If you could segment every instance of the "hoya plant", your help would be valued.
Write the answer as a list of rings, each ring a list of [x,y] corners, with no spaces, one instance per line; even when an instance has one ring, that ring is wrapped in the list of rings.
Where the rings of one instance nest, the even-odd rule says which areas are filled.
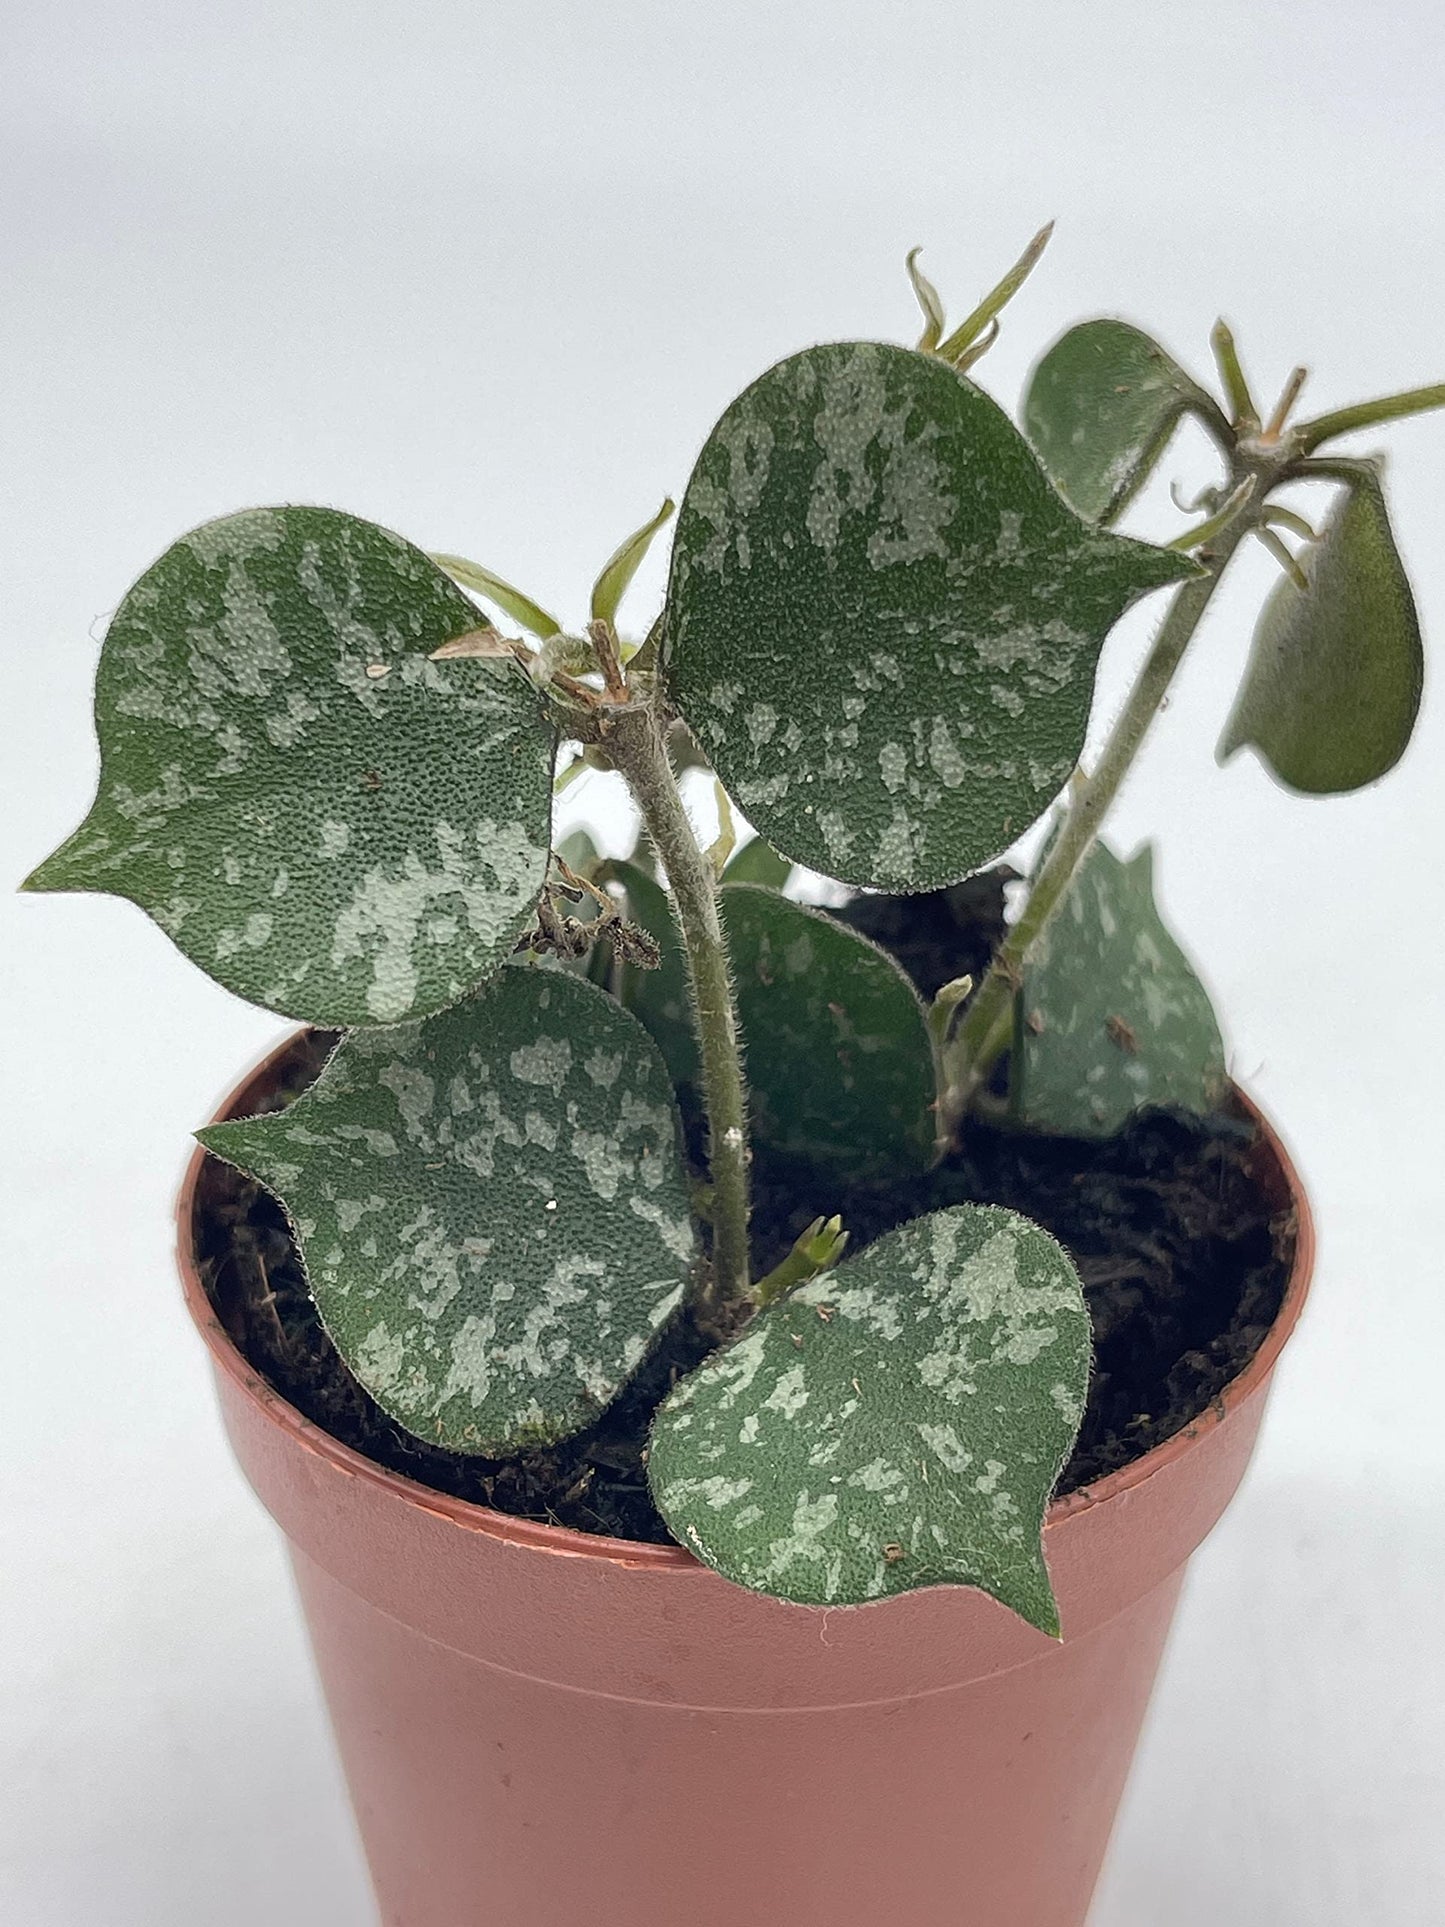
[[[706,1353],[655,1410],[647,1466],[655,1504],[677,1540],[732,1581],[790,1600],[841,1607],[948,1581],[982,1588],[1046,1633],[1059,1632],[1040,1527],[1085,1408],[1091,1323],[1075,1264],[1039,1225],[998,1206],[954,1205],[913,1218],[845,1257],[850,1198],[925,1177],[983,1109],[1022,1129],[1100,1139],[1151,1105],[1207,1114],[1225,1093],[1225,1053],[1209,999],[1155,909],[1149,850],[1122,859],[1097,836],[1232,556],[1253,537],[1281,564],[1219,754],[1249,746],[1295,792],[1339,794],[1382,777],[1406,747],[1421,694],[1421,636],[1386,511],[1380,460],[1329,452],[1353,432],[1445,401],[1442,386],[1296,421],[1301,369],[1268,414],[1255,404],[1227,328],[1215,328],[1216,394],[1132,324],[1101,318],[1071,328],[1035,367],[1018,428],[970,375],[1044,238],[956,329],[910,257],[926,327],[916,347],[853,340],[809,348],[772,366],[721,414],[681,496],[663,608],[639,645],[618,630],[619,604],[672,502],[610,559],[574,629],[489,571],[328,507],[253,507],[183,536],[130,589],[108,628],[97,679],[100,791],[84,823],[28,880],[30,890],[105,890],[136,902],[214,979],[246,1000],[341,1035],[318,1080],[285,1110],[200,1131],[203,1144],[272,1191],[287,1213],[321,1322],[356,1380],[408,1432],[461,1455],[518,1456],[587,1428],[687,1318]],[[785,893],[796,866],[862,892],[931,892],[986,867],[1053,812],[1014,918],[978,981],[951,980],[927,1006],[895,960],[846,922]],[[762,1276],[749,1252],[754,1147],[823,1172],[838,1205]],[[1183,534],[1157,546],[1115,528],[1185,416],[1203,425],[1220,458]],[[640,812],[645,845],[625,864],[553,835],[555,795],[583,767],[620,771]],[[1091,769],[1080,769],[1102,645],[1131,604],[1170,597],[1131,692]],[[704,848],[679,787],[682,770],[711,772],[724,832]],[[1318,525],[1291,505],[1306,482],[1331,491]],[[736,848],[734,808],[757,835]]]

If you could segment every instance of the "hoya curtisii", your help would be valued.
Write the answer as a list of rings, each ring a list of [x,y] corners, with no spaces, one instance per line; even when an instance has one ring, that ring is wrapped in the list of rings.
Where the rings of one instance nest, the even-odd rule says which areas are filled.
[[[970,376],[1048,235],[956,326],[910,256],[925,327],[917,347],[844,340],[782,359],[723,411],[680,498],[664,606],[640,644],[621,635],[617,611],[671,501],[607,562],[576,630],[492,571],[328,508],[254,508],[193,530],[142,575],[111,621],[96,683],[101,783],[91,812],[28,887],[109,891],[135,900],[216,980],[250,1001],[343,1034],[318,1081],[284,1112],[210,1127],[201,1140],[272,1190],[286,1208],[322,1322],[360,1384],[407,1430],[458,1453],[515,1455],[585,1429],[682,1318],[712,1349],[656,1411],[648,1470],[656,1505],[679,1541],[738,1583],[809,1604],[850,1605],[945,1581],[979,1585],[1046,1632],[1059,1631],[1040,1527],[1086,1402],[1090,1320],[1074,1263],[1038,1225],[996,1207],[951,1204],[847,1253],[847,1201],[860,1188],[924,1184],[973,1110],[1007,1108],[1019,1128],[1104,1137],[1151,1104],[1205,1112],[1225,1099],[1225,1048],[1207,996],[1155,909],[1149,850],[1122,861],[1097,833],[1235,551],[1256,536],[1282,564],[1220,752],[1250,744],[1290,788],[1328,795],[1376,780],[1404,751],[1420,696],[1421,638],[1375,461],[1319,452],[1338,437],[1445,400],[1437,387],[1294,423],[1301,370],[1268,414],[1254,403],[1230,331],[1215,329],[1219,397],[1132,324],[1104,318],[1070,329],[1033,372],[1019,430]],[[918,893],[989,865],[1058,804],[1011,924],[979,982],[948,982],[927,1008],[894,959],[846,924],[784,893],[797,865],[854,888]],[[1222,459],[1183,534],[1161,547],[1115,529],[1187,415],[1203,423]],[[755,1276],[748,1240],[755,1149],[823,1175],[838,1203],[766,1277]],[[553,830],[555,792],[587,765],[619,770],[639,807],[648,849],[621,863]],[[1132,603],[1173,591],[1130,695],[1091,769],[1080,769],[1101,648]],[[683,765],[712,774],[723,834],[703,848],[678,785]],[[1337,496],[1316,533],[1292,490],[1327,483]],[[704,1123],[701,1159],[689,1155],[677,1101]],[[760,833],[735,851],[734,808]]]

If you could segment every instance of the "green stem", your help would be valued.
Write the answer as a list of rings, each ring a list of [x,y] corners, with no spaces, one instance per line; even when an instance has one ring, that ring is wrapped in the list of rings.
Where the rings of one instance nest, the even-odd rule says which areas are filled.
[[[1132,765],[1234,551],[1255,523],[1257,511],[1242,515],[1217,535],[1204,560],[1209,573],[1184,584],[1175,597],[1092,775],[1076,783],[1066,814],[1031,888],[1025,906],[996,953],[984,982],[963,1015],[949,1055],[961,1068],[942,1097],[941,1141],[947,1143],[1011,1042],[1014,998],[1027,957],[1061,902]]]
[[[1346,433],[1445,405],[1445,382],[1342,409],[1299,424],[1293,432],[1293,441],[1298,452],[1307,454],[1328,440]]]
[[[1259,413],[1247,383],[1232,332],[1225,320],[1219,319],[1211,334],[1211,344],[1235,427],[1241,429],[1258,429]]]
[[[605,738],[613,761],[624,775],[641,810],[646,830],[666,871],[687,958],[700,1055],[712,1191],[713,1273],[709,1300],[702,1308],[710,1324],[723,1331],[752,1303],[748,1240],[749,1190],[746,1108],[739,1029],[712,864],[699,846],[683,804],[658,716],[652,706],[637,701],[613,712]]]

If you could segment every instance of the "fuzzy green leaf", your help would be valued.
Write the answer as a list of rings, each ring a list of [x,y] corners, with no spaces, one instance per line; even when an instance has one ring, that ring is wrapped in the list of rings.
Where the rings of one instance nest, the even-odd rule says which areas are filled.
[[[1096,841],[1030,956],[1018,1002],[1011,1070],[1011,1100],[1017,1114],[1033,1129],[1087,1138],[1104,1138],[1117,1132],[1135,1112],[1154,1105],[1204,1115],[1217,1106],[1227,1086],[1224,1046],[1209,996],[1154,905],[1151,847],[1146,844],[1126,863]]]
[[[1282,576],[1261,613],[1245,679],[1219,748],[1221,762],[1245,745],[1254,746],[1281,783],[1304,794],[1334,794],[1352,791],[1385,775],[1399,760],[1410,740],[1422,696],[1423,648],[1413,595],[1392,534],[1379,477],[1362,463],[1317,540],[1298,557],[1307,587]]]
[[[915,1175],[925,1167],[932,1147],[935,1076],[924,1010],[908,978],[882,949],[824,913],[796,904],[764,885],[726,882],[720,894],[744,1047],[754,1135],[760,1144],[848,1180],[868,1182]],[[617,863],[610,872],[626,886],[628,914],[657,937],[663,961],[658,971],[624,970],[619,994],[655,1037],[677,1085],[696,1084],[700,1074],[683,951],[663,887]]]
[[[911,1222],[757,1316],[731,1348],[715,1355],[676,1388],[657,1414],[647,1470],[655,1500],[674,1535],[709,1565],[741,1585],[803,1603],[831,1606],[860,1603],[927,1586],[954,1582],[981,1587],[1047,1633],[1060,1628],[1040,1539],[1044,1512],[1084,1410],[1090,1359],[1090,1323],[1078,1277],[1065,1252],[1039,1227],[999,1207],[957,1206]]]
[[[451,1004],[498,967],[527,923],[547,870],[554,740],[522,671],[505,662],[429,662],[432,649],[476,626],[474,606],[425,555],[386,530],[325,508],[249,510],[202,526],[167,551],[125,597],[108,630],[97,679],[96,718],[103,762],[98,796],[84,824],[28,879],[31,890],[106,890],[139,903],[210,976],[249,1001],[325,1026],[387,1023]]]
[[[342,1041],[317,1083],[283,1113],[213,1126],[197,1135],[209,1149],[253,1175],[279,1197],[291,1221],[322,1320],[346,1363],[381,1406],[414,1434],[457,1451],[493,1455],[559,1439],[587,1425],[631,1374],[680,1298],[695,1255],[679,1128],[664,1065],[639,1024],[602,991],[569,975],[511,964],[473,998],[423,1023],[354,1032]]]
[[[720,898],[734,975],[756,1138],[770,1148],[851,1181],[883,1181],[916,1175],[926,1168],[932,1150],[935,1077],[925,1012],[908,977],[883,950],[822,912],[798,904],[763,886],[741,883],[725,885]]]
[[[790,879],[794,865],[781,856],[760,836],[755,836],[732,856],[723,871],[721,880],[724,884],[732,882],[749,883],[782,890]]]
[[[1132,325],[1110,318],[1075,325],[1045,353],[1031,375],[1023,410],[1024,428],[1058,489],[1086,519],[1105,525],[1115,519],[1147,480],[1185,411],[1210,412],[1210,399],[1158,344]]]
[[[672,560],[664,659],[678,705],[730,792],[769,842],[788,858],[854,884],[918,891],[954,881],[985,863],[1021,834],[1057,794],[1081,752],[1102,639],[1136,597],[1197,571],[1184,558],[1093,529],[1064,505],[1022,437],[992,400],[936,358],[892,346],[846,342],[808,350],[769,371],[728,409],[701,453],[683,502]]]

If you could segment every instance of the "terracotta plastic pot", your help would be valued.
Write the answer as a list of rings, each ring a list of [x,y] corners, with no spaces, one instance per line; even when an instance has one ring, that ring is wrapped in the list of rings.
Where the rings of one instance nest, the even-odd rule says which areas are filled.
[[[602,1539],[520,1520],[422,1488],[343,1447],[285,1403],[239,1356],[206,1300],[192,1257],[197,1156],[180,1197],[180,1262],[190,1309],[211,1351],[227,1430],[246,1475],[285,1533],[386,1927],[1082,1927],[1189,1558],[1229,1504],[1250,1459],[1275,1365],[1306,1295],[1314,1246],[1307,1204],[1284,1150],[1266,1125],[1260,1174],[1300,1227],[1285,1305],[1259,1354],[1203,1418],[1143,1458],[1051,1508],[1045,1536],[1066,1636],[1055,1644],[971,1589],[935,1588],[871,1606],[826,1611],[784,1604],[734,1588],[678,1549]],[[266,1064],[234,1095],[223,1116],[260,1109],[271,1076]]]

